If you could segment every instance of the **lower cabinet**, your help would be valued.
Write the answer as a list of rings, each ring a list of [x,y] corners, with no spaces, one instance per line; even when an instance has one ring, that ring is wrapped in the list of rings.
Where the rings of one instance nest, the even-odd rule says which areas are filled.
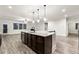
[[[21,32],[21,39],[22,43],[27,44],[27,34],[23,32]]]
[[[24,35],[24,43],[27,44],[27,37],[28,37],[26,32]]]
[[[32,43],[31,40],[32,42],[31,36],[32,35],[27,33],[27,46],[31,48],[32,47]]]
[[[34,35],[30,36],[32,37],[32,47],[31,47],[35,52],[36,50],[36,36]]]
[[[42,53],[43,55],[44,51],[44,38],[40,36],[37,36],[36,45],[36,52],[40,54]]]
[[[49,53],[52,53],[52,35],[44,37],[43,36],[38,36],[39,35],[29,34],[29,33],[22,34],[24,35],[24,40],[25,42],[24,42],[29,48],[31,48],[33,51],[35,51],[36,53],[38,53],[38,54],[49,54]],[[22,37],[22,36],[21,37]],[[23,39],[23,38],[22,39]]]
[[[46,37],[38,36],[37,35],[36,44],[36,52],[40,54],[48,54],[52,53],[52,35]]]
[[[52,53],[52,45],[53,47],[52,42],[53,38],[52,40],[52,35],[49,36],[45,37],[44,40],[45,38],[44,43],[44,53],[47,53],[45,54],[49,53],[48,54],[51,53]]]

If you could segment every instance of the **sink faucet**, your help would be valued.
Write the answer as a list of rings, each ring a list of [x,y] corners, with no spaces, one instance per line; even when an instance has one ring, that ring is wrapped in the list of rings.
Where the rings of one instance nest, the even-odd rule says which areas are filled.
[[[31,31],[34,31],[35,33],[35,27],[33,27],[32,26]]]

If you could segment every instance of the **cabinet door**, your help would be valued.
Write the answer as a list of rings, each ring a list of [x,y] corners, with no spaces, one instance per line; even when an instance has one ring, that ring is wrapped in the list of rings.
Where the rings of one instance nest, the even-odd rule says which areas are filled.
[[[36,45],[36,49],[37,53],[43,54],[44,52],[44,38],[40,36],[37,36]]]
[[[31,38],[32,36],[32,48],[35,52],[36,50],[36,35],[32,35]]]
[[[27,32],[27,43],[28,47],[31,47],[31,34],[28,34]]]
[[[51,35],[47,37],[46,36],[44,41],[45,45],[44,44],[45,47],[44,53],[48,54],[51,53],[52,53],[52,35]]]
[[[24,42],[27,46],[27,33],[25,33],[24,36]]]

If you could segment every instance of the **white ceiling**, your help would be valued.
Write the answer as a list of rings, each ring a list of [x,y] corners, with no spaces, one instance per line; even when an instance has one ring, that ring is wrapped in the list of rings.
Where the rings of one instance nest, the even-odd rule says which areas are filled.
[[[32,11],[33,13],[33,11],[37,13],[37,9],[41,9],[40,10],[39,14],[40,12],[40,18],[43,18],[44,14],[44,9],[43,5],[12,5],[12,9],[10,9],[9,10],[8,5],[0,5],[0,18],[6,18],[4,17],[9,18],[15,19],[16,18],[17,19],[22,17],[25,18],[32,19],[33,17]],[[46,10],[46,15],[48,20],[58,20],[64,18],[65,13],[66,14],[70,17],[73,16],[71,17],[75,16],[79,16],[79,6],[77,5],[47,5]],[[63,14],[62,9],[66,9],[66,12],[64,13]],[[37,14],[36,13],[34,17],[37,18]]]

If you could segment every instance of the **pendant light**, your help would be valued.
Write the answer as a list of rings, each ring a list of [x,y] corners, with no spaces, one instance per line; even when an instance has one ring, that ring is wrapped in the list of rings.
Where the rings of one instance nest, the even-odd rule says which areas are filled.
[[[32,23],[35,23],[34,18],[34,13],[36,12],[33,12],[33,19]]]
[[[46,16],[46,5],[44,5],[44,19],[43,19],[45,23],[47,21]]]
[[[39,17],[39,9],[37,9],[38,13],[38,17],[37,22],[39,23],[40,22]]]

